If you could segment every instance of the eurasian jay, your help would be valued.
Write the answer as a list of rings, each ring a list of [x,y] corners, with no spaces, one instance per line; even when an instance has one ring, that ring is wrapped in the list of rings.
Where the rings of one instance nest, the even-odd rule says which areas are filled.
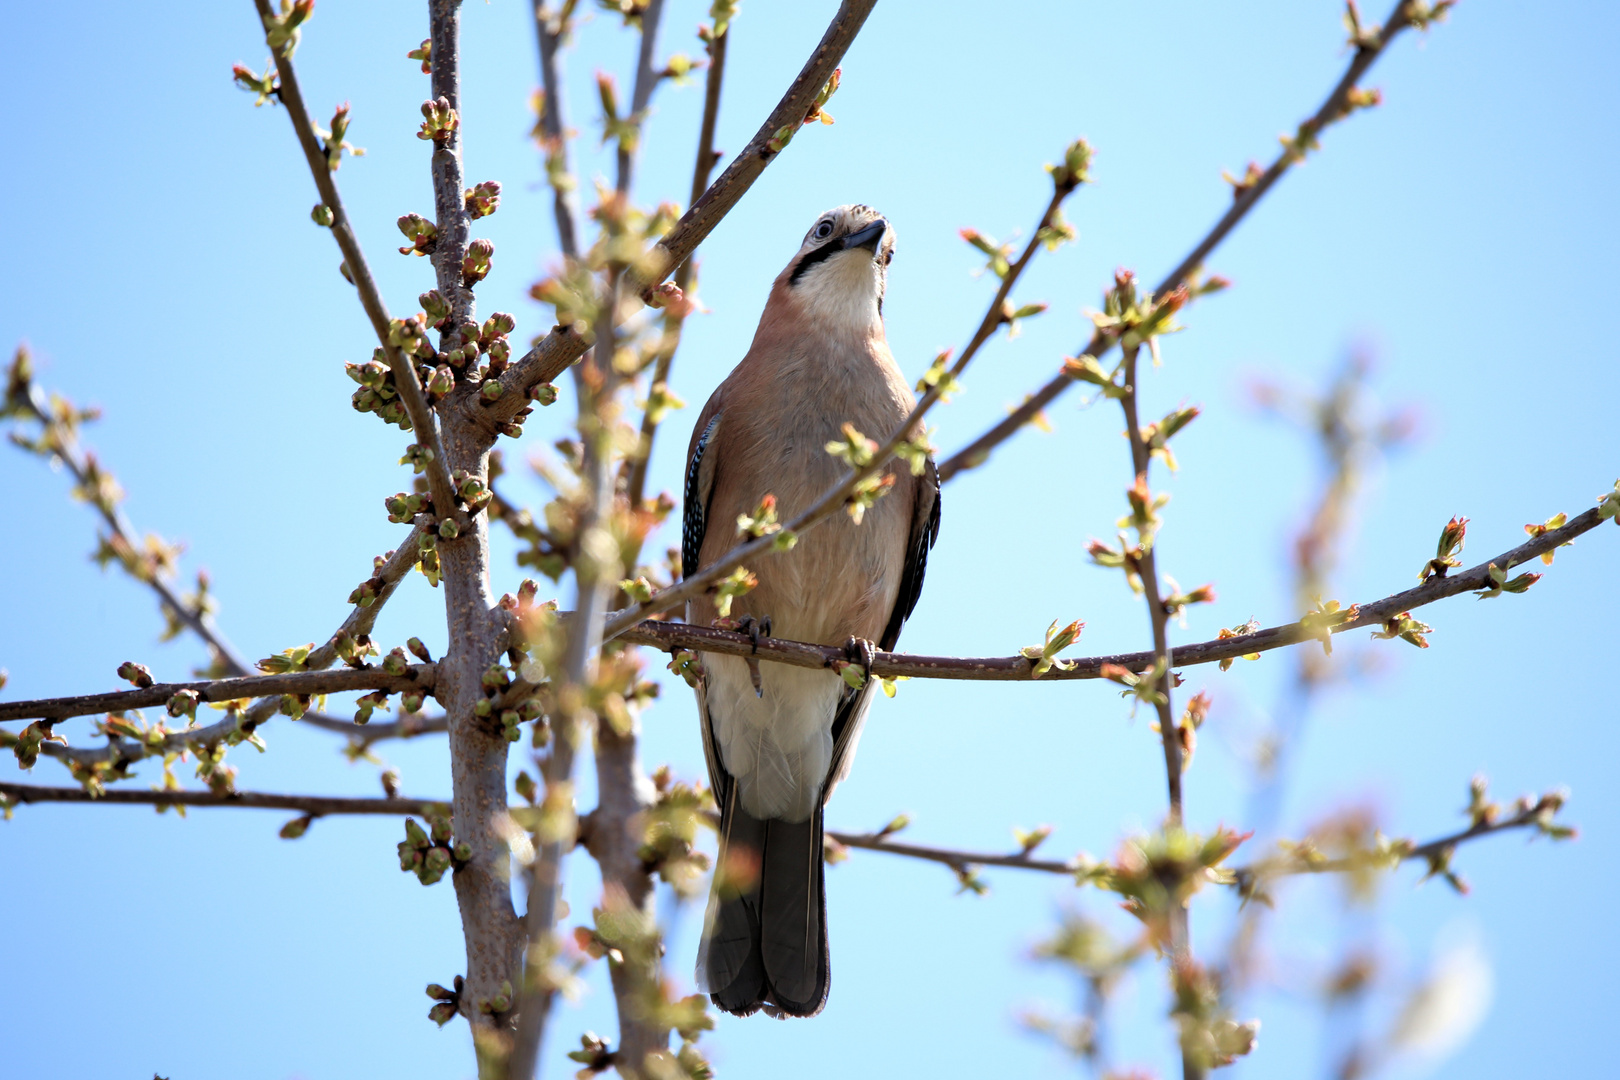
[[[830,980],[823,869],[823,808],[834,787],[848,775],[875,682],[854,690],[834,671],[768,664],[761,680],[745,658],[705,653],[696,690],[702,737],[713,792],[721,813],[720,854],[698,958],[698,981],[722,1010],[739,1015],[814,1016],[826,1003]],[[865,205],[845,205],[821,214],[772,288],[749,352],[711,396],[694,426],[685,481],[682,569],[687,578],[715,562],[739,541],[737,521],[773,494],[781,520],[789,521],[847,474],[847,466],[826,450],[847,422],[869,437],[884,440],[902,424],[916,402],[886,344],[881,312],[895,236],[884,217]],[[804,534],[791,549],[764,557],[753,567],[758,586],[733,601],[733,618],[783,638],[841,646],[869,666],[874,644],[891,651],[916,603],[940,520],[939,484],[931,458],[920,477],[899,460],[888,468],[894,484],[857,522],[841,513]],[[687,621],[709,626],[718,611],[706,595],[688,603]]]

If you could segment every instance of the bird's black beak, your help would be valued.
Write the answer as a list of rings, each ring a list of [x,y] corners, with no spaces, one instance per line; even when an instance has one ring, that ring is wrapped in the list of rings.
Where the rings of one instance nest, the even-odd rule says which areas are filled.
[[[875,253],[888,229],[888,224],[884,218],[878,218],[859,230],[845,237],[842,242],[842,248],[846,250],[865,248]]]

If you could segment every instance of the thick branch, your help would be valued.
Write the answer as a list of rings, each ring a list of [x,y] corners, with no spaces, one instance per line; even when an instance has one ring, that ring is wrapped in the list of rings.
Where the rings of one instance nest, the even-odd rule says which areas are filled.
[[[474,290],[463,284],[462,267],[470,237],[470,219],[465,205],[462,148],[464,125],[458,124],[432,143],[430,170],[433,188],[437,235],[432,258],[438,288],[451,307],[446,333],[455,340],[440,343],[452,347],[460,344],[459,326],[474,318]],[[460,0],[429,0],[431,55],[431,92],[434,99],[445,99],[459,118],[461,110],[459,91],[459,20]]]
[[[638,283],[643,287],[656,284],[690,255],[741,198],[776,155],[766,145],[776,131],[785,126],[798,127],[870,13],[877,0],[844,0],[813,54],[746,148],[685,214],[659,244],[666,257],[666,269],[656,280]],[[496,424],[508,420],[527,404],[527,389],[552,379],[581,357],[587,348],[584,339],[570,328],[558,327],[507,371],[500,379],[504,392],[491,407],[476,409],[477,421],[493,431]]]
[[[323,203],[332,212],[331,228],[363,307],[374,328],[394,376],[396,388],[410,418],[416,440],[434,454],[426,469],[436,512],[443,518],[454,513],[456,501],[434,415],[426,400],[412,362],[389,341],[390,317],[348,218],[323,149],[303,99],[290,54],[272,48],[280,82],[278,97],[287,110]],[[262,20],[273,18],[270,0],[253,0]]]
[[[1188,282],[1205,260],[1289,169],[1303,159],[1303,154],[1287,147],[1256,180],[1237,189],[1233,204],[1160,284],[1154,295],[1161,296]],[[1314,115],[1300,126],[1299,135],[1312,141],[1326,128],[1351,112],[1350,98],[1358,83],[1401,30],[1411,25],[1411,0],[1399,0],[1382,29],[1357,47],[1345,72]],[[1020,430],[1073,384],[1074,380],[1061,372],[988,432],[940,464],[939,476],[941,483],[984,462],[994,448]],[[1099,359],[1114,345],[1114,339],[1097,331],[1081,352]]]

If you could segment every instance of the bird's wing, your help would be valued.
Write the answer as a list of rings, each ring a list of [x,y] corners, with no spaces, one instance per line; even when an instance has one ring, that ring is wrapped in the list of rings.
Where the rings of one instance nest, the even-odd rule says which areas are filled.
[[[700,415],[689,454],[684,490],[682,545],[682,577],[689,577],[697,572],[699,557],[706,531],[708,509],[713,490],[718,454],[709,452],[715,445],[721,418],[716,394]]]
[[[708,509],[712,497],[718,457],[717,443],[721,414],[721,395],[718,390],[705,406],[695,426],[689,452],[683,495],[682,577],[689,577],[697,572],[700,553],[706,532]],[[703,746],[711,784],[717,804],[726,808],[732,780],[721,760],[707,707],[705,680],[700,676],[696,687]]]
[[[928,553],[938,537],[941,513],[940,486],[934,461],[930,457],[918,483],[901,582],[889,621],[878,644],[883,651],[893,651],[904,623],[914,610],[922,589]],[[834,744],[823,803],[847,771],[874,688],[872,682],[859,690],[848,689],[842,694],[832,728]]]
[[[929,550],[937,539],[940,526],[941,508],[940,486],[934,461],[929,457],[925,463],[925,470],[919,481],[900,587],[891,617],[878,643],[882,650],[891,652],[897,643],[903,625],[913,612],[922,590]]]

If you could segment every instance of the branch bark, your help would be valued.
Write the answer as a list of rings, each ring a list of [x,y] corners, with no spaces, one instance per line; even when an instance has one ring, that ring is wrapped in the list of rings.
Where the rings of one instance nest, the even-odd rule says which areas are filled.
[[[506,630],[490,588],[488,514],[473,514],[460,538],[440,545],[448,634],[447,654],[441,662],[437,696],[446,711],[451,761],[453,834],[471,846],[474,857],[455,874],[454,881],[467,955],[467,976],[460,1011],[475,1029],[499,1030],[510,1017],[493,1015],[482,1006],[498,997],[502,983],[517,980],[523,932],[511,900],[508,853],[496,824],[506,810],[508,742],[497,724],[479,717],[473,709],[483,695],[481,678],[505,648]],[[459,325],[476,318],[474,291],[462,282],[461,265],[468,248],[470,221],[464,201],[462,158],[465,124],[459,124],[442,143],[435,142],[431,160],[438,234],[434,263],[439,290],[451,306],[451,319],[440,341],[442,349],[459,345]],[[468,422],[466,404],[477,398],[475,380],[461,385],[440,407],[444,420],[443,448],[438,457],[451,472],[462,471],[487,483],[489,442]],[[429,0],[433,95],[461,115],[459,72],[459,0]],[[482,1058],[489,1045],[475,1040]]]

